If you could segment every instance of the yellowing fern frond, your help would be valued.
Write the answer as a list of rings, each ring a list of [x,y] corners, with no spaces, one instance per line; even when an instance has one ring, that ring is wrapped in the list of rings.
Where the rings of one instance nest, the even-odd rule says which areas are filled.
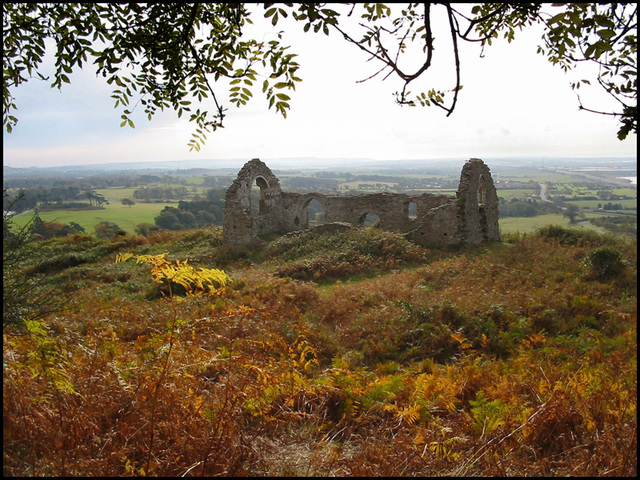
[[[160,286],[165,285],[178,285],[182,286],[187,294],[195,294],[207,292],[211,293],[228,283],[230,279],[224,271],[216,269],[210,269],[201,267],[197,270],[192,267],[186,260],[182,261],[171,261],[167,259],[168,253],[163,253],[156,255],[139,255],[135,256],[137,263],[145,263],[151,265],[151,275],[154,282]],[[116,263],[126,261],[131,258],[134,258],[134,254],[127,253],[116,256]]]
[[[460,333],[453,333],[452,335],[451,333],[451,338],[458,342],[460,346],[461,349],[464,350],[471,348],[471,345],[464,336]]]
[[[421,412],[422,406],[414,404],[403,408],[398,414],[399,417],[409,425],[413,425],[419,421]]]
[[[124,254],[119,254],[116,256],[115,263],[119,263],[124,262],[133,257],[133,254],[129,253],[122,253]]]

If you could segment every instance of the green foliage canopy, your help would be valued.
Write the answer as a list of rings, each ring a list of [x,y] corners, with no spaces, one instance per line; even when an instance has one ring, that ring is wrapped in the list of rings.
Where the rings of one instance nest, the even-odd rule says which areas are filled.
[[[82,68],[89,60],[97,67],[97,76],[102,76],[113,88],[112,95],[116,108],[121,108],[121,126],[134,126],[130,116],[139,103],[150,120],[160,109],[172,108],[180,118],[185,113],[197,126],[189,146],[197,151],[206,139],[206,133],[222,126],[226,108],[219,103],[212,84],[226,79],[230,86],[229,101],[238,106],[245,105],[252,95],[251,89],[257,80],[260,65],[268,70],[261,87],[270,105],[286,117],[289,97],[280,90],[295,89],[298,65],[291,53],[277,39],[267,43],[242,38],[242,27],[251,21],[245,5],[237,3],[184,3],[144,4],[90,3],[72,4],[64,3],[24,4],[8,3],[3,7],[3,123],[9,132],[18,120],[12,113],[16,108],[12,92],[14,88],[34,77],[48,80],[40,71],[45,55],[46,41],[54,41],[55,69],[52,86],[59,88],[70,81],[69,76],[75,68]],[[206,99],[212,100],[215,107],[211,112],[192,106],[194,99],[199,104]]]
[[[113,86],[112,95],[116,107],[121,109],[121,125],[133,127],[132,112],[140,105],[149,119],[160,110],[173,109],[180,118],[185,113],[196,126],[189,146],[197,151],[205,141],[206,134],[222,126],[227,110],[214,86],[227,82],[229,103],[242,107],[251,99],[255,88],[260,87],[270,107],[285,117],[290,107],[288,91],[296,89],[299,65],[282,41],[282,30],[275,41],[263,42],[243,35],[243,29],[257,13],[238,3],[79,3],[49,3],[27,4],[5,3],[3,9],[3,124],[9,133],[17,121],[13,89],[33,78],[48,80],[41,72],[47,42],[53,42],[56,63],[51,86],[61,88],[73,70],[91,61],[108,84]],[[584,110],[612,116],[620,121],[619,140],[637,132],[637,5],[621,3],[572,3],[552,4],[542,9],[541,3],[413,4],[387,6],[383,4],[322,4],[299,3],[295,4],[264,4],[264,16],[275,26],[283,24],[286,17],[302,24],[305,32],[336,32],[382,66],[370,79],[382,73],[399,77],[405,83],[396,96],[398,104],[440,107],[449,115],[454,112],[461,88],[459,42],[480,42],[484,48],[501,36],[511,42],[517,30],[538,24],[545,26],[539,53],[546,55],[551,63],[568,71],[580,62],[594,62],[599,68],[596,82],[618,101],[620,109],[604,113],[579,105]],[[414,95],[407,87],[431,68],[436,52],[448,52],[437,44],[433,31],[435,9],[443,9],[448,27],[453,59],[455,82],[448,91],[432,89]],[[402,62],[411,44],[423,52],[421,63],[411,71]],[[576,90],[595,79],[584,79],[571,85]],[[213,111],[200,109],[206,100],[211,102]]]

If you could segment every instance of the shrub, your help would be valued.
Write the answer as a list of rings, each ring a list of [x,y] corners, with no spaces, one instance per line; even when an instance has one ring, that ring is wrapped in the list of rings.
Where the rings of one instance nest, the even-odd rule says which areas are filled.
[[[11,215],[8,210],[3,215],[3,329],[16,326],[21,328],[26,320],[38,320],[53,312],[60,310],[64,302],[56,296],[56,289],[46,283],[50,272],[48,268],[31,270],[27,267],[45,257],[40,253],[40,245],[35,243],[30,231],[33,220],[24,227],[13,232],[12,227]]]
[[[140,223],[135,228],[135,232],[139,235],[141,235],[147,237],[161,229],[160,228],[160,227],[154,224],[148,223]]]
[[[67,253],[61,254],[54,257],[44,259],[28,272],[31,273],[53,273],[61,271],[71,267],[77,266],[89,262],[91,259],[84,253],[69,252]]]
[[[605,245],[619,245],[620,239],[612,235],[604,234],[590,230],[574,228],[566,228],[559,225],[548,225],[537,230],[537,236],[549,240],[553,239],[558,241],[561,245],[572,246],[591,246],[593,247]]]
[[[539,229],[537,234],[541,237],[547,239],[554,239],[559,241],[563,245],[577,245],[581,238],[582,234],[583,233],[576,229],[570,229],[557,225],[549,225]]]
[[[117,236],[122,235],[126,233],[116,224],[108,221],[104,221],[99,223],[94,227],[97,237],[107,239],[111,239]]]
[[[589,252],[584,259],[585,266],[589,269],[589,273],[595,278],[599,280],[606,280],[620,277],[623,273],[626,267],[625,263],[620,252],[612,248],[604,247],[595,249]]]

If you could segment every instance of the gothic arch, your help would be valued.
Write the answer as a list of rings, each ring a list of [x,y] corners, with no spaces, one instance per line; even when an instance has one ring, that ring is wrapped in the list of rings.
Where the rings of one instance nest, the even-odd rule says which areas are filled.
[[[254,159],[245,164],[232,184],[227,191],[225,198],[225,207],[223,213],[223,236],[229,243],[246,244],[255,243],[256,238],[260,235],[272,233],[279,230],[281,211],[281,199],[282,193],[278,179],[268,167],[260,159]],[[251,189],[255,182],[260,189],[260,195],[258,213],[254,217],[251,213]]]

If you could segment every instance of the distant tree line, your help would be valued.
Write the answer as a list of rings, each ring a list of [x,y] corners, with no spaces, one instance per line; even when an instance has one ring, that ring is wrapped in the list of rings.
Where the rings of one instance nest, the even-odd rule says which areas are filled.
[[[145,187],[133,191],[133,198],[142,201],[157,201],[176,200],[185,199],[190,194],[185,186],[176,187],[145,186]]]
[[[11,207],[15,213],[20,213],[37,208],[41,210],[54,210],[78,208],[101,208],[107,201],[104,196],[95,192],[91,186],[85,189],[77,185],[68,185],[64,186],[59,186],[47,187],[39,186],[34,188],[5,190],[9,193],[3,199],[3,210],[7,210]]]
[[[230,176],[222,176],[224,177],[217,176],[213,176],[205,175],[202,184],[203,188],[204,187],[216,189],[222,189],[226,190],[231,184],[234,178]]]
[[[3,187],[11,189],[24,189],[33,188],[37,186],[49,187],[73,185],[83,189],[91,188],[102,189],[117,187],[132,188],[145,185],[154,184],[164,184],[185,185],[189,184],[187,178],[183,177],[184,173],[181,170],[181,176],[176,176],[169,174],[113,173],[107,173],[78,177],[73,174],[59,175],[61,174],[49,175],[43,173],[36,176],[8,176],[3,178]],[[231,182],[228,177],[221,177],[227,184]],[[220,177],[206,177],[212,180]]]
[[[207,193],[206,198],[189,201],[179,201],[177,207],[170,206],[166,206],[155,219],[155,224],[160,228],[168,230],[179,230],[204,227],[212,225],[222,225],[223,218],[224,200],[226,193],[224,190],[211,189]]]
[[[512,217],[531,217],[539,215],[543,215],[556,213],[559,211],[559,207],[555,204],[546,202],[542,202],[535,199],[522,199],[514,198],[507,202],[501,196],[499,199],[499,218]]]
[[[36,177],[27,176],[23,177],[9,177],[3,178],[3,184],[4,188],[21,189],[33,188],[36,186],[48,187],[65,186],[75,186],[81,189],[93,188],[102,189],[117,187],[131,188],[140,185],[166,181],[163,177],[155,175],[134,175],[133,174],[112,174],[84,176],[82,178],[78,178],[72,175],[61,176],[57,175],[43,175]]]
[[[188,196],[187,179],[169,175],[139,174],[117,174],[94,175],[82,178],[64,177],[53,175],[10,177],[3,178],[3,188],[8,194],[3,197],[3,210],[7,210],[10,204],[13,212],[20,213],[37,208],[48,209],[86,208],[86,201],[98,207],[107,202],[99,197],[88,196],[82,192],[94,192],[99,189],[105,189],[117,187],[128,188],[139,187],[134,199],[139,201],[182,200]],[[229,177],[207,176],[203,186],[218,189],[226,189],[231,182]],[[185,185],[180,187],[172,187],[172,185]],[[151,187],[142,188],[147,185]]]
[[[622,210],[624,209],[623,205],[618,203],[614,204],[610,202],[609,202],[605,204],[598,204],[598,208],[600,209],[607,210]]]
[[[615,194],[610,191],[602,190],[601,190],[597,192],[597,196],[599,200],[625,200],[632,199],[634,198],[627,195],[619,195]],[[637,195],[635,198],[637,199]]]

